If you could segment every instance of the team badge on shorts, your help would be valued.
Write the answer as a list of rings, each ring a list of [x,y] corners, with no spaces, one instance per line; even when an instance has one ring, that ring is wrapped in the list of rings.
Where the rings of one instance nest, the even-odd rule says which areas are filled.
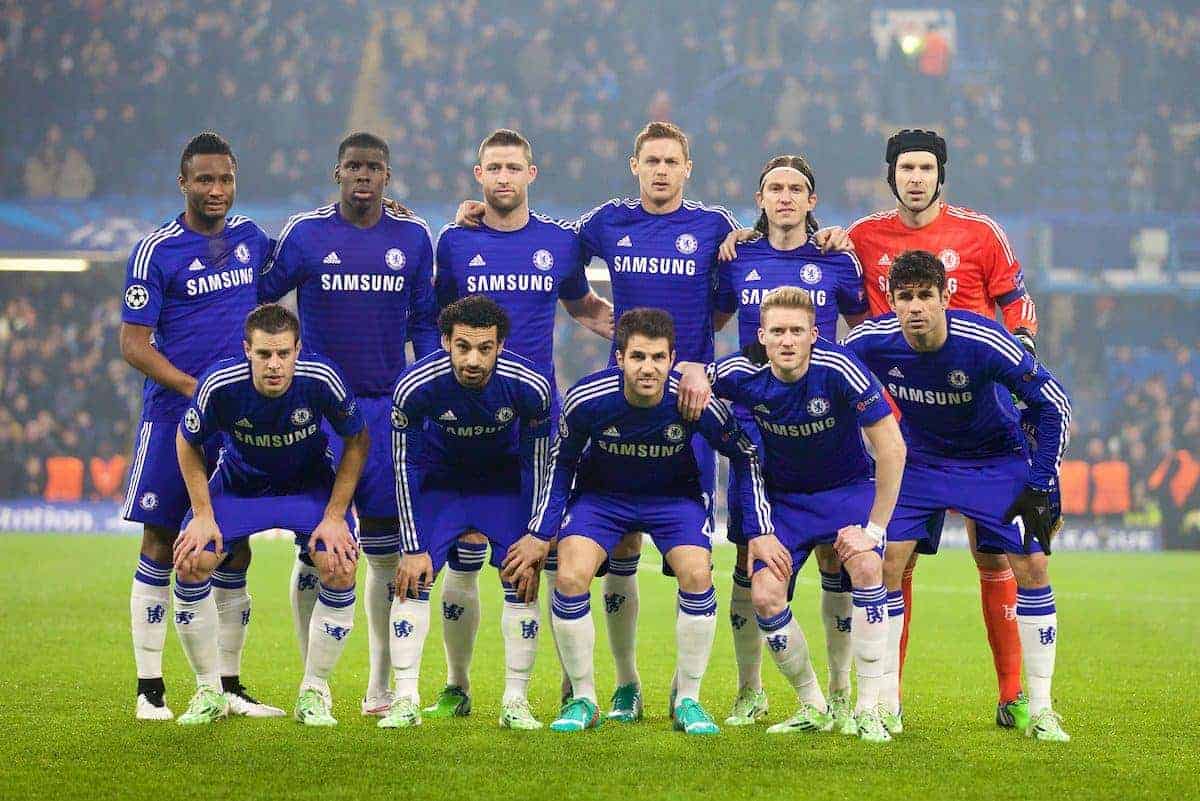
[[[822,417],[826,415],[830,408],[830,404],[828,400],[820,396],[810,399],[807,405],[807,410],[810,415],[814,417]]]
[[[406,260],[404,252],[397,248],[390,248],[385,255],[385,263],[391,269],[396,271],[400,270],[405,266]]]
[[[538,269],[544,271],[550,270],[554,264],[554,259],[552,253],[545,249],[540,249],[534,252],[532,259],[533,265]]]
[[[406,414],[398,408],[393,408],[391,415],[391,421],[394,428],[399,429],[407,428],[408,424],[408,419]]]
[[[238,262],[246,265],[250,259],[250,252],[245,243],[239,243],[235,248],[234,255]]]
[[[952,387],[960,389],[966,387],[969,382],[968,377],[964,371],[955,369],[948,373],[947,380]]]
[[[127,289],[124,297],[126,306],[132,310],[139,310],[145,307],[149,301],[149,293],[145,286],[138,284],[132,284]]]
[[[157,494],[153,492],[145,492],[138,501],[141,508],[147,511],[151,511],[157,507],[159,502]]]
[[[299,407],[293,411],[290,418],[292,423],[297,426],[301,426],[306,424],[312,419],[311,411],[306,407]]]
[[[189,407],[186,412],[184,418],[184,425],[186,430],[194,435],[199,432],[201,427],[201,421],[198,413],[194,407]]]
[[[800,271],[800,276],[803,281],[810,284],[816,284],[820,282],[822,277],[822,271],[818,265],[811,263],[805,263]]]
[[[682,441],[684,437],[684,430],[682,426],[678,424],[670,424],[664,431],[664,435],[667,440],[671,442],[677,443]]]
[[[675,245],[678,251],[683,254],[688,255],[695,253],[698,247],[698,241],[691,233],[683,233],[675,240]]]
[[[507,423],[513,419],[515,415],[515,413],[513,409],[509,407],[502,407],[497,410],[495,417],[498,423],[502,424]]]
[[[952,249],[944,249],[938,255],[939,260],[943,263],[944,268],[946,272],[954,271],[960,265],[960,257],[956,250]]]

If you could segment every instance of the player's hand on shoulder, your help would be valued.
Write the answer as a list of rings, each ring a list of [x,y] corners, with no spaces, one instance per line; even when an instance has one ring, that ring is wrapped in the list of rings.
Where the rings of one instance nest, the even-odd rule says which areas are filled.
[[[335,570],[346,570],[356,564],[358,556],[358,544],[351,533],[344,517],[325,516],[309,538],[308,549],[310,553],[316,551],[318,543],[323,543]]]
[[[385,209],[401,215],[412,216],[413,212],[396,199],[388,197],[384,197],[382,202]]]
[[[740,228],[729,233],[722,242],[718,249],[718,259],[721,261],[731,261],[736,258],[736,251],[737,245],[754,238],[759,232],[753,228]]]
[[[224,553],[222,535],[214,517],[210,514],[194,517],[176,539],[173,553],[175,570],[189,571],[210,542],[215,543],[215,553],[219,556]]]
[[[521,579],[529,580],[527,574],[533,573],[536,582],[536,576],[547,556],[550,546],[550,542],[539,538],[528,532],[509,548],[501,567],[501,576],[503,580],[521,587]],[[536,585],[532,591],[536,598]]]
[[[855,556],[875,549],[879,545],[879,541],[867,533],[861,525],[848,525],[839,530],[833,546],[836,553],[843,563]]]
[[[764,562],[773,575],[781,581],[788,582],[792,573],[792,560],[790,552],[782,543],[774,533],[757,536],[749,540],[747,573],[752,575],[755,560]]]
[[[396,593],[399,598],[406,598],[415,597],[421,592],[432,586],[434,576],[431,557],[427,552],[423,551],[416,553],[406,553],[402,554],[397,570],[395,581]]]
[[[688,362],[677,367],[681,375],[678,392],[678,410],[685,420],[692,422],[699,419],[712,394],[711,387],[707,378],[705,366],[698,363]]]
[[[482,221],[486,208],[483,202],[475,200],[466,200],[461,203],[456,212],[454,221],[456,225],[474,228],[479,226]]]
[[[830,226],[818,230],[814,235],[814,242],[823,253],[853,251],[855,248],[847,230],[838,226]]]

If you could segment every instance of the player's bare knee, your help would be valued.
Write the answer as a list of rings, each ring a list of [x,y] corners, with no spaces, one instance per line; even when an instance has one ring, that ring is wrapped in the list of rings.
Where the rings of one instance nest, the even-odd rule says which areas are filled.
[[[888,590],[892,591],[900,589],[904,573],[911,563],[910,556],[906,548],[896,546],[889,544],[884,557],[882,570],[884,583]]]
[[[735,569],[747,570],[749,550],[747,545],[739,543],[736,546],[736,554]]]
[[[700,593],[705,592],[713,586],[711,568],[707,561],[689,559],[680,566],[671,566],[677,577],[680,590],[689,593]]]
[[[613,549],[609,558],[618,559],[628,559],[640,555],[643,543],[643,536],[641,532],[631,532],[624,535],[617,545]]]
[[[818,564],[819,570],[824,573],[836,573],[841,570],[842,564],[840,559],[832,546],[822,544],[813,549],[813,554]]]
[[[168,563],[173,560],[173,546],[179,532],[175,530],[156,526],[144,525],[141,547],[141,553],[157,562]]]
[[[251,561],[252,554],[248,539],[236,541],[232,546],[230,546],[228,554],[225,559],[221,564],[223,569],[234,571],[243,572],[247,570]]]
[[[468,530],[460,535],[458,539],[458,543],[481,545],[486,545],[488,541],[486,536],[482,533],[476,530]]]
[[[589,591],[591,582],[595,572],[594,568],[589,570],[578,564],[564,564],[560,561],[558,570],[555,579],[555,590],[564,595],[580,595]]]
[[[1048,557],[1042,553],[1033,553],[1026,555],[1011,555],[1010,562],[1016,582],[1020,588],[1037,588],[1047,586],[1050,582],[1048,571]]]
[[[850,578],[852,586],[858,588],[876,587],[883,582],[884,574],[884,563],[875,553],[870,552],[856,555],[846,562],[844,567]]]
[[[194,562],[190,563],[181,569],[176,569],[176,580],[191,584],[199,583],[207,580],[220,562],[220,558],[214,553],[205,551],[200,553]]]
[[[317,567],[321,583],[331,589],[343,590],[351,588],[355,582],[357,563],[345,559],[335,562],[327,553],[319,553],[314,555],[314,562]]]
[[[781,613],[787,605],[787,585],[776,578],[767,570],[761,570],[755,575],[751,589],[751,601],[758,616],[764,618],[773,617]]]
[[[976,547],[972,547],[972,554],[973,558],[979,570],[992,571],[1003,571],[1009,569],[1010,563],[1007,555],[1002,553],[995,553],[981,552]]]

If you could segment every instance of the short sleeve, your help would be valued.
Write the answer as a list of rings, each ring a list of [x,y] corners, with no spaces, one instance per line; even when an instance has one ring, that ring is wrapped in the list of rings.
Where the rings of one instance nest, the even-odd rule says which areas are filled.
[[[156,328],[166,293],[167,280],[164,276],[159,261],[153,256],[156,242],[152,236],[141,241],[134,248],[127,263],[124,293],[122,308],[122,322]]]

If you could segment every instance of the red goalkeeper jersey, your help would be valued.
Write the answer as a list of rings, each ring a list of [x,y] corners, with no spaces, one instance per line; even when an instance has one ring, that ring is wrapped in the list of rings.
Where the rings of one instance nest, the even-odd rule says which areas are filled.
[[[862,218],[851,225],[849,233],[862,266],[868,302],[872,316],[891,311],[887,296],[889,273],[892,261],[904,251],[925,250],[937,255],[946,268],[951,308],[968,310],[994,319],[996,305],[1002,308],[1004,325],[1012,332],[1022,327],[1036,336],[1037,320],[1033,301],[1026,291],[1020,266],[1002,228],[990,218],[969,209],[940,202],[941,212],[930,224],[918,229],[909,228],[901,220],[897,210],[884,211]]]

